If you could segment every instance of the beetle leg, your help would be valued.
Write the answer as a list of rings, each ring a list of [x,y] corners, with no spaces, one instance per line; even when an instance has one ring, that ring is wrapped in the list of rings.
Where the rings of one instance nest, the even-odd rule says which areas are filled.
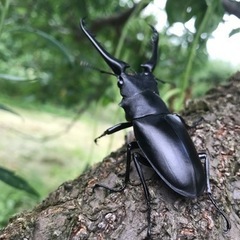
[[[205,153],[199,153],[199,158],[204,160],[205,162],[206,181],[206,184],[208,196],[210,200],[219,213],[225,219],[226,223],[226,230],[225,228],[224,232],[228,232],[231,228],[231,224],[225,212],[222,211],[218,206],[215,200],[213,199],[210,184],[210,177],[209,179],[210,173],[210,168],[208,155]]]
[[[132,156],[133,156],[133,160],[137,170],[139,176],[142,184],[143,186],[145,196],[147,204],[147,210],[148,216],[147,214],[148,228],[147,233],[148,239],[150,239],[151,233],[151,207],[150,203],[151,199],[150,198],[150,194],[145,180],[141,165],[140,164],[141,160],[139,159],[143,158],[146,159],[143,157],[138,153],[133,153]]]
[[[129,179],[130,172],[131,156],[131,151],[135,149],[138,149],[139,147],[137,143],[138,142],[132,142],[128,144],[127,149],[127,154],[126,169],[124,182],[122,187],[117,189],[113,188],[111,188],[107,186],[100,184],[96,184],[93,188],[93,190],[98,187],[102,187],[112,192],[119,192],[123,191],[126,187],[128,183],[130,178]]]
[[[98,139],[106,135],[110,135],[116,132],[132,126],[132,122],[122,122],[124,123],[120,123],[113,126],[104,131],[99,137],[95,138],[94,142],[97,143]]]
[[[194,128],[204,120],[206,120],[202,117],[200,117],[191,124],[192,125],[187,124],[183,117],[177,114],[173,114],[177,116],[178,116],[186,128],[187,129],[189,129]]]

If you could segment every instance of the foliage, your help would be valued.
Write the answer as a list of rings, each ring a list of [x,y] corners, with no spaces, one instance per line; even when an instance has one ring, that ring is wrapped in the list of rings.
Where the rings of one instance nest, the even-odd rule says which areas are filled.
[[[9,218],[18,212],[22,212],[24,209],[28,209],[32,207],[36,204],[38,198],[34,198],[30,195],[24,193],[26,192],[18,191],[17,191],[13,188],[8,188],[5,186],[0,182],[1,191],[0,200],[0,208],[1,212],[0,219],[0,228],[4,227],[7,223]]]
[[[2,167],[0,167],[0,181],[1,181],[17,189],[20,189],[25,191],[33,195],[38,197],[38,193],[22,178],[18,176],[15,175],[14,172]],[[4,5],[3,6],[1,2],[0,8],[1,6],[1,13],[0,26],[0,38],[3,31],[4,26],[4,21],[9,8],[10,1],[8,0],[6,0]],[[0,110],[3,110],[19,116],[21,116],[20,115],[8,107],[0,103]],[[6,79],[15,80],[19,80],[19,78],[14,76],[12,76],[5,74],[0,74],[0,77]]]
[[[199,49],[199,51],[205,48],[206,41],[213,30],[215,30],[222,18],[224,13],[222,6],[220,1],[216,0],[210,1],[185,1],[180,3],[175,1],[167,0],[166,10],[168,14],[168,18],[170,25],[176,22],[180,22],[185,23],[194,18],[195,33],[192,33],[191,41],[188,41],[189,49],[185,70],[183,73],[180,86],[181,90],[181,96],[179,101],[180,105],[182,104],[186,95],[187,86],[189,86],[191,74],[196,53],[196,49]],[[189,31],[187,31],[187,32],[189,36]]]
[[[20,117],[20,115],[16,112],[10,108],[5,105],[1,104],[0,105],[0,110],[9,112],[16,115]]]
[[[35,195],[33,196],[39,197],[38,193],[22,178],[16,175],[15,174],[15,173],[5,168],[0,167],[0,180],[9,185],[17,189],[23,190],[30,194]]]
[[[110,76],[101,74],[91,69],[81,66],[80,62],[87,62],[102,69],[108,69],[96,52],[82,34],[78,26],[80,18],[86,17],[89,28],[96,34],[99,40],[111,53],[129,63],[138,71],[140,63],[149,57],[150,52],[149,41],[151,32],[146,23],[155,25],[158,19],[150,13],[142,15],[142,10],[153,1],[141,1],[137,4],[133,1],[79,1],[61,2],[55,0],[47,1],[34,1],[27,0],[23,2],[11,1],[8,14],[5,18],[0,47],[0,54],[2,61],[0,65],[0,88],[11,96],[23,96],[23,101],[33,101],[50,102],[67,106],[80,106],[103,99],[101,103],[107,103],[114,100],[116,88],[112,89],[113,82]],[[185,93],[193,92],[190,88],[192,80],[199,69],[207,66],[206,41],[221,20],[224,13],[219,0],[207,1],[192,1],[185,0],[180,2],[172,0],[167,0],[166,10],[168,18],[168,24],[161,34],[160,47],[162,51],[161,61],[156,70],[156,75],[160,78],[172,83],[171,88],[177,88],[172,92],[181,93],[181,97],[186,97]],[[194,21],[195,32],[192,32],[185,27],[185,33],[178,38],[168,30],[176,23],[186,24],[190,20]],[[30,83],[26,82],[7,82],[3,75],[13,78],[35,80]],[[163,86],[163,95],[164,93],[170,88]],[[133,53],[138,53],[138,58],[132,58]]]

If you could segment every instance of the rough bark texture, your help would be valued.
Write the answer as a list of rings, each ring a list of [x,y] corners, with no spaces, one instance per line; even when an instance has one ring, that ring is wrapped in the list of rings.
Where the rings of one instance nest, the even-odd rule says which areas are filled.
[[[152,170],[146,167],[144,169],[152,200],[151,204],[152,208],[152,239],[208,239],[215,240],[228,239],[235,240],[240,239],[240,149],[239,145],[240,135],[240,73],[238,73],[229,80],[229,84],[210,91],[204,98],[190,102],[183,115],[186,121],[190,122],[197,119],[201,116],[205,119],[196,128],[191,130],[190,133],[196,146],[199,151],[208,150],[211,158],[211,187],[216,201],[227,214],[231,220],[232,228],[227,234],[223,234],[224,222],[215,209],[205,193],[197,199],[185,199],[173,192],[156,176]],[[95,183],[101,182],[113,187],[120,183],[125,173],[126,145],[116,152],[112,153],[101,162],[74,180],[64,183],[46,199],[31,211],[22,213],[10,219],[8,226],[0,232],[0,240],[11,239],[35,239],[39,240],[56,239],[70,240],[84,239],[99,240],[103,239],[134,240],[146,239],[147,222],[146,203],[142,187],[134,167],[131,172],[131,182],[123,192],[109,194],[105,189],[96,189],[93,193],[92,188]]]

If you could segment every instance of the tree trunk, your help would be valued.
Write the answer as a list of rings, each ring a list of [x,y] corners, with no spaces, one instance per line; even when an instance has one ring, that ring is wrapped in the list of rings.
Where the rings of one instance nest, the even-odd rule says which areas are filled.
[[[189,102],[183,115],[187,122],[192,122],[202,116],[205,120],[189,131],[198,151],[208,151],[210,158],[210,172],[211,188],[215,199],[220,208],[224,210],[229,217],[232,227],[228,233],[223,234],[225,223],[205,194],[196,199],[187,199],[180,196],[167,187],[150,168],[144,166],[144,173],[151,196],[151,205],[152,239],[208,239],[215,240],[228,239],[235,240],[240,239],[240,151],[239,143],[240,134],[240,71],[230,79],[228,84],[217,88],[211,91],[203,98]],[[103,183],[111,187],[121,184],[125,173],[126,145],[106,157],[103,162],[96,165],[74,180],[64,183],[46,199],[31,211],[22,213],[10,219],[8,226],[0,232],[0,240],[11,239],[29,239],[44,240],[51,239],[68,240],[86,239],[95,240],[111,239],[124,240],[135,240],[146,239],[147,229],[147,207],[142,186],[134,166],[131,167],[130,182],[122,193],[110,193],[104,189],[98,188],[93,191],[92,187],[97,183]]]

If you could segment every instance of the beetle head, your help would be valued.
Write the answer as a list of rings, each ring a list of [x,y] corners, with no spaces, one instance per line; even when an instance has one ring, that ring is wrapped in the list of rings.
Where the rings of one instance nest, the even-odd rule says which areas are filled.
[[[118,78],[118,86],[120,89],[122,96],[127,97],[132,96],[132,95],[147,89],[149,89],[155,92],[158,92],[157,88],[157,84],[155,78],[152,73],[155,67],[157,62],[158,48],[158,33],[154,27],[150,26],[153,32],[152,39],[152,55],[150,59],[145,63],[140,65],[142,66],[144,72],[135,74],[130,74],[126,73],[126,69],[130,66],[125,62],[117,59],[108,53],[85,27],[83,18],[80,23],[80,26],[84,33],[94,46]]]
[[[140,93],[144,91],[149,90],[158,94],[157,80],[156,80],[154,76],[151,72],[147,72],[143,71],[145,72],[137,73],[133,74],[123,73],[119,76],[118,77],[118,87],[120,88],[120,92],[123,97],[131,97],[136,94]]]

